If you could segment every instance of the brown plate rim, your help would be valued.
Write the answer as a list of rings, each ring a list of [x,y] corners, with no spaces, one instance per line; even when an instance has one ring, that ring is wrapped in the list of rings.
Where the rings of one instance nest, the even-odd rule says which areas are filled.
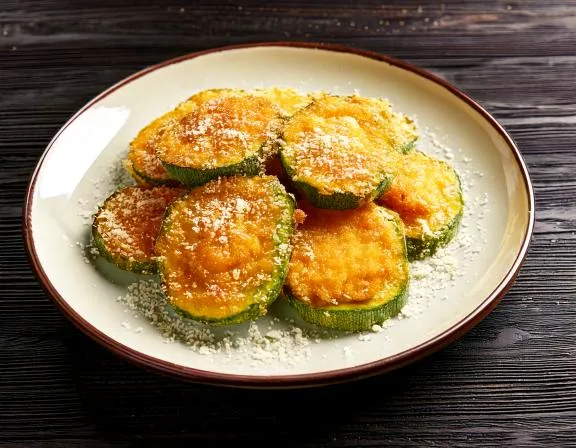
[[[285,388],[318,386],[345,382],[391,371],[421,359],[457,340],[487,316],[496,306],[512,285],[526,257],[532,236],[535,218],[534,207],[534,194],[527,168],[516,144],[500,124],[478,103],[466,94],[443,79],[425,70],[400,60],[375,52],[339,44],[315,42],[279,41],[275,42],[259,42],[225,46],[183,55],[146,68],[118,82],[90,101],[68,120],[55,135],[40,158],[29,182],[23,208],[22,225],[28,259],[41,285],[65,316],[78,328],[93,340],[107,348],[120,357],[138,366],[181,379],[204,384],[250,388]],[[354,54],[386,63],[416,74],[437,84],[465,102],[476,111],[498,132],[508,145],[521,171],[529,203],[529,222],[517,257],[502,281],[487,298],[467,316],[448,329],[423,343],[391,356],[357,366],[316,373],[275,376],[238,375],[206,371],[182,366],[141,353],[116,341],[83,319],[58,292],[45,273],[36,253],[32,232],[31,213],[33,198],[37,177],[46,156],[61,133],[87,109],[119,88],[148,73],[176,63],[212,53],[258,47],[293,47]]]

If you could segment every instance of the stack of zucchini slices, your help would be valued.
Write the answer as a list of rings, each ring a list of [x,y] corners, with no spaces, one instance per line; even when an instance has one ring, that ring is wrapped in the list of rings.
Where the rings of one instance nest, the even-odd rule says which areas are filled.
[[[458,176],[451,166],[414,149],[418,136],[414,123],[383,99],[322,94],[303,95],[292,89],[270,88],[247,91],[235,89],[216,89],[199,92],[143,128],[133,140],[125,166],[138,185],[119,189],[100,206],[92,226],[93,240],[101,255],[121,269],[146,274],[159,274],[169,305],[182,316],[212,325],[234,325],[261,317],[281,295],[290,303],[305,321],[326,328],[348,331],[367,331],[399,313],[406,302],[409,283],[409,262],[431,256],[455,236],[464,207]]]

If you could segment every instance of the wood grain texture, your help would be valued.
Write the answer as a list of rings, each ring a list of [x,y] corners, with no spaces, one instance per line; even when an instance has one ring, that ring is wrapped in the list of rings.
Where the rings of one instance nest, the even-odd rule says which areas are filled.
[[[576,446],[576,184],[575,119],[576,3],[572,1],[465,1],[343,2],[339,1],[279,2],[200,2],[163,4],[150,0],[132,6],[126,1],[4,0],[0,10],[0,447],[127,446],[185,442],[199,446],[247,443],[268,446],[406,447],[510,446],[527,447]],[[145,66],[188,52],[234,43],[280,39],[317,40],[353,45],[403,58],[448,79],[477,99],[502,122],[518,144],[529,167],[536,193],[537,225],[529,256],[515,285],[493,313],[465,337],[435,355],[395,373],[343,386],[297,391],[248,391],[223,389],[180,383],[128,365],[87,339],[65,320],[38,286],[25,255],[20,228],[22,203],[29,176],[48,141],[75,111],[103,89]]]

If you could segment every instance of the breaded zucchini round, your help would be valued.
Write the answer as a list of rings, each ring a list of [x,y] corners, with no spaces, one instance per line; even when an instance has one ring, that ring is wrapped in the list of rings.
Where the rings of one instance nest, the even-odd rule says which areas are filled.
[[[356,208],[378,197],[388,188],[391,178],[391,166],[407,145],[406,141],[415,139],[415,130],[396,114],[392,112],[388,103],[383,100],[353,96],[337,96],[325,95],[316,98],[310,105],[295,113],[283,129],[280,147],[282,165],[296,186],[312,204],[319,208],[342,209]]]
[[[170,202],[182,194],[184,189],[161,186],[148,188],[136,186],[129,186],[121,189],[112,194],[99,208],[95,216],[92,227],[93,242],[100,254],[120,269],[145,274],[150,274],[156,272],[156,263],[154,259],[154,242],[159,232],[165,211]]]
[[[376,202],[397,212],[403,220],[408,250],[409,260],[421,259],[433,255],[437,250],[450,242],[457,232],[462,215],[464,204],[459,177],[453,167],[445,162],[433,158],[419,151],[414,151],[403,157],[403,163],[399,165],[390,189]]]
[[[226,325],[237,324],[264,315],[271,304],[277,299],[285,277],[291,252],[291,237],[294,227],[294,201],[275,177],[267,176],[232,176],[217,179],[194,189],[171,205],[156,243],[161,278],[168,301],[175,310],[186,317],[213,325]]]
[[[374,326],[399,313],[405,303],[409,281],[409,269],[402,223],[396,214],[373,203],[369,203],[364,206],[353,210],[341,211],[322,210],[311,207],[301,207],[307,215],[303,224],[298,226],[294,239],[294,246],[284,290],[289,302],[306,321],[327,328],[350,331],[370,330]]]
[[[158,141],[157,156],[172,177],[187,185],[198,186],[218,177],[239,174],[254,175],[261,172],[263,162],[275,149],[274,143],[282,120],[277,107],[268,98],[246,94],[221,97],[204,103],[167,128]]]
[[[201,104],[214,98],[234,94],[235,89],[212,89],[199,92],[181,103],[177,107],[154,120],[140,131],[130,144],[129,154],[123,165],[140,185],[150,185],[177,184],[178,182],[171,178],[155,154],[158,142],[165,130]]]

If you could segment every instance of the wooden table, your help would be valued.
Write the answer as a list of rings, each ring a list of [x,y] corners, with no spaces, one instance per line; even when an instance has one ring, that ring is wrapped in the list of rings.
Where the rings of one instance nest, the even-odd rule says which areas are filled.
[[[188,441],[191,446],[246,443],[270,446],[350,446],[498,446],[547,447],[576,446],[576,239],[575,235],[576,173],[576,2],[567,1],[404,1],[385,6],[371,1],[250,2],[239,6],[225,2],[178,4],[147,0],[139,2],[108,0],[90,2],[5,0],[0,7],[0,437],[1,446],[44,447],[67,446],[129,446],[145,440],[155,444]],[[536,191],[537,223],[531,250],[517,282],[496,310],[470,333],[441,352],[395,373],[341,386],[311,390],[265,391],[230,390],[182,383],[130,366],[89,340],[65,320],[39,286],[27,261],[21,235],[21,209],[28,178],[50,138],[79,107],[105,88],[142,67],[185,53],[233,43],[290,39],[336,42],[374,50],[407,60],[448,79],[480,101],[511,132],[527,162]]]

